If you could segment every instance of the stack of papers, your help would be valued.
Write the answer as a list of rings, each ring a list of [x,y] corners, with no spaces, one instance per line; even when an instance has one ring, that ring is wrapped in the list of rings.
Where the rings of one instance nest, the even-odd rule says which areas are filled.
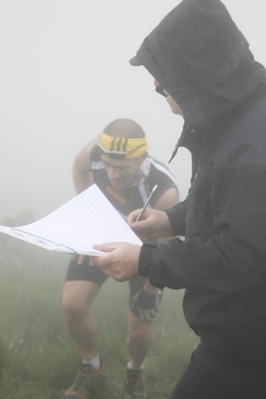
[[[17,238],[52,251],[75,254],[80,254],[94,256],[101,256],[107,253],[93,249],[92,245],[113,242],[125,242],[138,245],[142,245],[141,241],[130,228],[129,226],[103,194],[96,184],[93,185],[64,205],[40,220],[31,224],[13,228],[13,227],[0,226],[0,232],[4,233]]]

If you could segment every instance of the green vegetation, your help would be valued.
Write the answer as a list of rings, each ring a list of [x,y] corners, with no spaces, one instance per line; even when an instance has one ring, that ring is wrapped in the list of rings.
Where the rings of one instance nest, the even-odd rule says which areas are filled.
[[[52,253],[26,244],[26,251],[24,250],[23,268],[19,271],[11,270],[1,270],[0,293],[0,395],[1,399],[59,399],[64,391],[73,381],[80,363],[80,355],[64,324],[60,302],[66,269],[69,257],[65,255]],[[183,292],[178,291],[164,290],[162,306],[154,325],[155,334],[153,348],[146,362],[147,387],[150,399],[167,399],[171,391],[189,359],[190,355],[198,340],[187,326],[183,316],[182,307]],[[120,398],[125,365],[127,361],[127,350],[125,345],[128,289],[128,283],[121,284],[109,279],[100,293],[94,306],[100,329],[99,344],[107,369],[108,381],[99,399],[107,396],[113,399]]]

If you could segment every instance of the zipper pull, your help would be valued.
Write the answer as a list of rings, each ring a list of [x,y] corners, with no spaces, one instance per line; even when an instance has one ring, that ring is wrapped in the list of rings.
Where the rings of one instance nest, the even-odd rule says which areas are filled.
[[[168,162],[168,165],[170,163],[175,156],[177,152],[179,145],[178,147],[178,142],[175,146],[174,150],[170,159]]]

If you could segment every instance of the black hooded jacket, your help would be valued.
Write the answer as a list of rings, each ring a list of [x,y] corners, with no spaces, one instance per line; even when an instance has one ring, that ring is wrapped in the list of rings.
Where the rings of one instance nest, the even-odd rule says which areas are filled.
[[[266,73],[264,67],[255,61],[246,40],[233,21],[223,4],[218,0],[184,0],[166,16],[144,41],[130,64],[143,65],[175,100],[180,106],[184,115],[184,128],[176,148],[183,145],[192,152],[193,172],[191,188],[187,199],[167,211],[172,229],[172,235],[185,235],[185,242],[176,238],[158,247],[146,244],[142,246],[139,264],[139,274],[149,277],[151,284],[161,288],[186,289],[184,300],[184,313],[189,324],[201,338],[203,342],[220,355],[237,362],[247,363],[266,368],[266,87]]]

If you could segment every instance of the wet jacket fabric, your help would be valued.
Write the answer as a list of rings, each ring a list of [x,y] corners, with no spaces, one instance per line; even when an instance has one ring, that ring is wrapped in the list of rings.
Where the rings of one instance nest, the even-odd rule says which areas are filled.
[[[167,211],[172,229],[172,235],[185,235],[185,242],[176,238],[158,247],[147,244],[142,245],[139,264],[139,274],[149,277],[151,284],[160,288],[186,289],[184,299],[184,314],[189,324],[205,344],[218,354],[233,361],[266,368],[266,87],[266,73],[264,67],[255,61],[245,38],[235,25],[223,4],[217,0],[185,0],[172,10],[144,41],[132,64],[142,64],[177,102],[184,113],[184,128],[176,148],[184,146],[191,151],[193,176],[188,198]]]

